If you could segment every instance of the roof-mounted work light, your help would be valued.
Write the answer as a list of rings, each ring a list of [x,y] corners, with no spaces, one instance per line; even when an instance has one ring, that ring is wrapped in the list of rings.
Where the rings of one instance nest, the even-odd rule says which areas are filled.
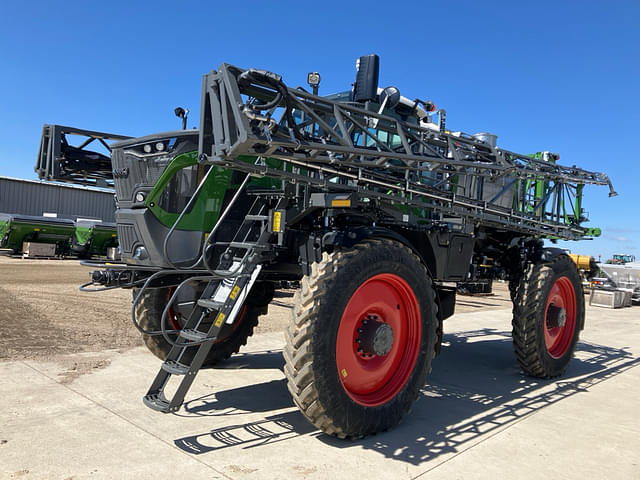
[[[318,91],[319,83],[320,85],[321,78],[320,74],[317,72],[309,72],[307,76],[307,82],[309,85],[313,90],[313,95],[317,95]]]

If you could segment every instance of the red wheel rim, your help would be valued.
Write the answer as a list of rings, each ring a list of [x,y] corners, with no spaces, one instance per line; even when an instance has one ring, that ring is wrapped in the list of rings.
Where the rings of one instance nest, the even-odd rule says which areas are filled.
[[[571,346],[576,326],[576,309],[577,311],[576,293],[571,281],[568,277],[564,276],[557,279],[551,288],[547,300],[545,308],[544,325],[544,336],[546,349],[552,358],[559,358],[566,354]]]
[[[387,403],[399,393],[408,381],[416,363],[421,344],[422,326],[419,303],[413,291],[406,281],[397,275],[385,273],[370,278],[358,287],[348,302],[341,318],[337,334],[336,349],[336,360],[339,378],[345,391],[356,403],[366,406],[377,406]],[[362,331],[372,328],[372,324],[378,329],[388,331],[391,327],[393,341],[386,346],[389,352],[382,354],[362,351]],[[366,320],[373,323],[362,324]]]
[[[177,331],[182,329],[182,326],[179,321],[179,315],[174,308],[172,304],[168,310],[168,318],[172,328]],[[175,287],[170,287],[168,290],[167,302],[170,300],[175,290]]]

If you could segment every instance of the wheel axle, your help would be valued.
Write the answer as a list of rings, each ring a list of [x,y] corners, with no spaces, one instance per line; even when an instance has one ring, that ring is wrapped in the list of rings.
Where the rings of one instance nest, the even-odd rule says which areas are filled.
[[[358,345],[358,352],[367,357],[372,357],[373,355],[384,356],[388,354],[391,350],[393,345],[394,335],[393,329],[389,324],[382,321],[377,316],[369,315],[362,322],[362,326],[357,329],[358,335],[355,341]]]
[[[547,327],[550,328],[556,327],[561,328],[565,325],[567,316],[566,311],[563,307],[559,307],[553,304],[549,305],[547,313]]]

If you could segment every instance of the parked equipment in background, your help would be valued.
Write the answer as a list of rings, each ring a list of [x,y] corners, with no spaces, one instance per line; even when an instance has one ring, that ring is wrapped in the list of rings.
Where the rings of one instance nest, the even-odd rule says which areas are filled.
[[[480,279],[472,281],[458,282],[456,285],[457,293],[463,295],[487,295],[492,293],[492,284],[493,280],[490,278],[488,279]]]
[[[116,225],[112,223],[104,223],[95,221],[83,220],[78,222],[68,219],[40,216],[31,216],[12,214],[0,214],[0,248],[9,249],[14,254],[33,257],[38,245],[53,244],[53,252],[49,248],[42,247],[39,252],[49,252],[45,255],[38,253],[38,256],[56,257],[63,257],[72,255],[87,258],[97,256],[106,256],[107,249],[118,246]],[[29,253],[24,249],[28,245]]]
[[[588,255],[584,255],[569,253],[569,257],[573,260],[582,276],[587,280],[593,277],[597,274],[599,270],[599,266],[594,257]]]
[[[495,271],[507,277],[514,306],[513,335],[516,357],[526,374],[544,378],[560,376],[567,368],[584,322],[584,298],[577,266],[561,249],[543,248],[543,238],[575,240],[599,234],[599,230],[586,228],[581,194],[586,183],[613,187],[605,174],[560,165],[548,150],[530,157],[497,147],[496,135],[455,132],[447,128],[445,111],[428,100],[404,98],[396,87],[378,88],[378,56],[360,57],[354,90],[322,97],[316,91],[321,77],[315,72],[308,77],[314,92],[287,86],[280,75],[264,70],[245,70],[225,63],[203,78],[200,131],[178,130],[111,144],[113,180],[117,199],[116,218],[123,264],[97,264],[86,290],[120,287],[133,289],[132,317],[150,350],[164,361],[143,402],[161,413],[178,411],[199,369],[226,359],[242,346],[273,298],[274,288],[282,282],[299,282],[284,352],[288,388],[304,416],[320,430],[339,437],[358,437],[392,428],[407,414],[425,382],[433,357],[440,352],[444,320],[454,313],[456,290],[451,284],[467,281],[491,258]]]
[[[634,255],[624,254],[614,254],[612,258],[607,260],[605,264],[625,264],[635,262],[635,257]]]
[[[605,263],[599,264],[600,270],[606,277],[606,281],[603,280],[601,285],[597,285],[597,288],[607,290],[619,290],[629,292],[632,303],[640,303],[640,262],[631,261],[624,263]]]
[[[108,256],[108,249],[118,247],[116,224],[112,223],[95,222],[84,220],[75,222],[75,227],[72,250],[77,255],[84,258],[99,256]]]
[[[121,259],[120,252],[118,247],[111,247],[107,248],[107,260],[112,261],[120,261]]]
[[[15,254],[23,253],[23,243],[44,244],[53,244],[55,248],[53,255],[61,256],[69,254],[71,247],[71,241],[75,229],[73,220],[51,217],[44,217],[21,215],[0,214],[0,248],[10,249]]]
[[[56,245],[48,243],[24,242],[21,250],[23,258],[51,258],[56,256]]]
[[[615,308],[628,307],[632,305],[632,291],[620,289],[611,289],[593,288],[590,294],[589,305],[608,308]]]

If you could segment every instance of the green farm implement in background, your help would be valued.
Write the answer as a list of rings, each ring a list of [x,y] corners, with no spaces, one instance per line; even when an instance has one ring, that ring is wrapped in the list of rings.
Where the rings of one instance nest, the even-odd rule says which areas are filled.
[[[7,249],[16,254],[20,254],[23,249],[23,245],[28,242],[34,243],[55,244],[55,255],[60,257],[73,255],[85,258],[93,256],[106,256],[108,247],[117,247],[117,233],[115,224],[86,221],[75,222],[69,219],[11,214],[0,214],[0,249]]]

